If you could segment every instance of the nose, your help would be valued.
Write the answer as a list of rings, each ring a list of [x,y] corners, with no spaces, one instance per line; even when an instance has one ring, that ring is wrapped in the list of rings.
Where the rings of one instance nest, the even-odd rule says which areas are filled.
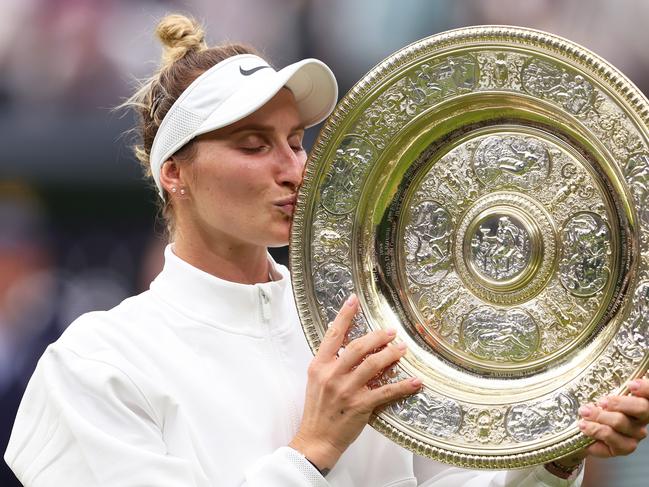
[[[303,151],[296,152],[290,145],[286,144],[282,148],[280,160],[279,169],[277,176],[278,183],[283,186],[289,186],[293,191],[301,184],[303,176],[303,172],[306,160],[306,153]]]

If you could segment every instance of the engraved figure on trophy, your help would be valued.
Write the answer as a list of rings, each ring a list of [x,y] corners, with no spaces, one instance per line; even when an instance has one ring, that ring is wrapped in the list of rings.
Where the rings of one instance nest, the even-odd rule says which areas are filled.
[[[497,219],[497,226],[494,236],[490,225],[480,225],[479,231],[474,234],[471,241],[471,254],[474,265],[486,276],[492,279],[500,281],[516,276],[528,265],[530,257],[530,247],[529,236],[526,230],[521,226],[516,225],[509,216],[503,216]]]
[[[591,106],[594,93],[593,86],[581,75],[571,73],[548,61],[533,58],[524,66],[522,74],[522,88],[532,95],[551,100],[556,102],[569,112],[575,115],[586,111]]]
[[[505,427],[510,436],[519,442],[536,440],[545,435],[562,431],[573,423],[577,416],[578,402],[570,393],[560,393],[554,397],[536,404],[523,404],[512,407],[507,413],[505,419]]]
[[[479,180],[485,185],[514,185],[526,189],[531,189],[536,187],[548,177],[550,169],[550,156],[548,150],[540,141],[535,138],[511,135],[502,136],[494,135],[485,138],[475,151],[472,162],[474,171]]]
[[[558,208],[560,204],[566,201],[573,194],[583,200],[587,200],[591,198],[595,195],[595,188],[584,174],[580,173],[577,167],[574,163],[567,163],[561,167],[560,173],[566,184],[560,187],[551,201],[548,206],[553,210]]]
[[[463,348],[473,355],[481,359],[497,362],[522,361],[534,354],[538,347],[540,336],[538,326],[530,315],[521,309],[497,310],[488,306],[483,306],[475,309],[467,315],[461,325],[460,335]]]
[[[609,263],[611,251],[610,232],[607,225],[598,214],[590,213],[580,213],[573,216],[565,225],[561,233],[561,237],[563,245],[562,256],[559,266],[559,276],[562,284],[571,294],[582,297],[592,296],[604,287],[608,280],[610,273]]]
[[[412,209],[411,218],[405,230],[406,271],[409,277],[421,284],[431,284],[440,278],[439,271],[447,271],[450,261],[450,239],[453,227],[451,217],[447,210],[435,201],[422,201]]]
[[[356,206],[355,194],[360,188],[360,180],[363,173],[363,169],[375,156],[375,150],[369,142],[357,136],[350,135],[345,137],[336,151],[336,155],[332,164],[324,179],[324,184],[322,194],[322,205],[328,211],[334,214],[344,214],[353,210]]]
[[[462,422],[462,412],[460,406],[453,400],[446,398],[436,398],[429,395],[424,392],[418,393],[393,403],[390,407],[391,411],[402,420],[414,427],[420,429],[440,438],[446,438],[452,435],[458,431]]]

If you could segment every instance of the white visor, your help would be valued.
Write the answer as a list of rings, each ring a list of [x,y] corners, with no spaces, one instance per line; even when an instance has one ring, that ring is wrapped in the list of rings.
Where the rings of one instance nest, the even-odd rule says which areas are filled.
[[[295,98],[302,122],[306,128],[321,122],[331,113],[337,101],[338,91],[336,80],[331,70],[321,61],[314,59],[306,59],[276,71],[263,59],[250,53],[227,58],[196,78],[174,103],[163,119],[153,141],[150,158],[152,174],[160,195],[164,200],[164,194],[160,180],[161,167],[172,155],[191,140],[199,135],[227,126],[251,114],[263,106],[284,86],[290,89]]]

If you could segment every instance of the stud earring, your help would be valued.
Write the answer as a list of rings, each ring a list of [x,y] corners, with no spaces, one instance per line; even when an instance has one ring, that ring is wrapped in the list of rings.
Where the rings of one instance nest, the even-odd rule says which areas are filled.
[[[171,188],[172,193],[176,193],[177,192],[177,188],[175,186]]]
[[[187,194],[186,193],[185,189],[183,188],[180,189],[180,194],[183,195]]]

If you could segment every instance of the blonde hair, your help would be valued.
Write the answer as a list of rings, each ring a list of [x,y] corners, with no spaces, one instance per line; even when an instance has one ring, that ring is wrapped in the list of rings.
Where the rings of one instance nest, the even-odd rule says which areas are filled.
[[[135,110],[138,116],[138,124],[135,130],[140,140],[134,146],[134,152],[150,182],[154,185],[151,175],[150,153],[154,138],[163,119],[173,104],[186,88],[201,74],[225,59],[240,54],[252,54],[261,55],[253,48],[243,44],[232,43],[209,47],[205,40],[204,28],[194,19],[180,14],[168,14],[158,24],[154,32],[163,45],[162,61],[159,69],[149,78],[141,82],[135,93],[117,108],[130,108]],[[161,211],[166,221],[169,233],[173,235],[173,213],[170,199],[165,191]],[[175,153],[181,158],[186,159],[191,158],[192,141]]]

